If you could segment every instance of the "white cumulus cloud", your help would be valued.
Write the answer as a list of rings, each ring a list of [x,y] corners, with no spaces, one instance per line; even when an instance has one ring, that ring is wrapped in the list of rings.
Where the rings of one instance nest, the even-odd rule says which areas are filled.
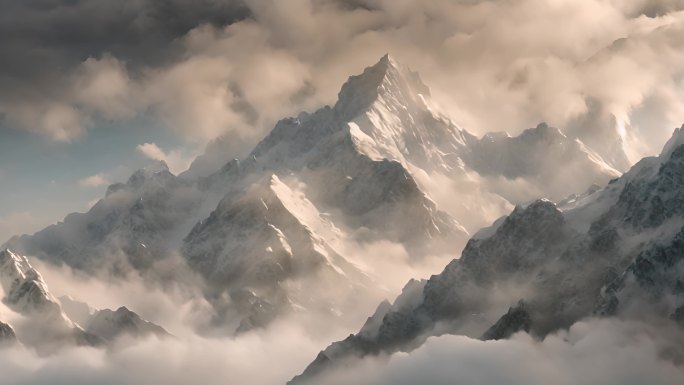
[[[154,160],[166,162],[171,172],[178,173],[186,170],[192,161],[193,157],[190,155],[185,153],[181,150],[171,150],[167,152],[162,149],[155,143],[144,143],[136,147],[136,150],[148,158]]]
[[[87,187],[98,187],[110,184],[110,182],[104,174],[99,173],[82,179],[78,182],[80,186]]]

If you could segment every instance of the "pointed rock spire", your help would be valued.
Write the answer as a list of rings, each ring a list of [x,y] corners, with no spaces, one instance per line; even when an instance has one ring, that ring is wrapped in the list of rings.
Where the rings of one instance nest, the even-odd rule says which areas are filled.
[[[366,68],[360,75],[351,76],[341,89],[338,95],[338,100],[334,108],[341,115],[348,118],[352,118],[368,107],[380,97],[396,98],[403,105],[409,104],[420,95],[430,97],[430,90],[423,82],[419,75],[395,61],[390,55],[386,54],[374,65]]]

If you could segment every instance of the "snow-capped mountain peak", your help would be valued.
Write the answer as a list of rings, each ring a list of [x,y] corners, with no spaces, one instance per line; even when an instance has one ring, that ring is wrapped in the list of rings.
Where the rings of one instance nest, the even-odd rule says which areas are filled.
[[[21,313],[41,313],[51,317],[54,316],[62,319],[67,326],[71,327],[72,325],[70,320],[62,314],[61,309],[57,304],[57,300],[51,294],[41,274],[32,267],[26,257],[18,255],[7,249],[0,251],[0,281],[5,294],[5,302],[17,311]]]
[[[430,96],[430,90],[423,82],[418,74],[399,64],[388,53],[374,65],[366,68],[362,74],[350,77],[342,87],[338,95],[338,100],[333,109],[346,119],[352,119],[365,110],[380,98],[394,98],[405,106],[411,104],[422,102],[422,98]]]
[[[7,248],[0,252],[0,278],[1,276],[0,282],[5,293],[11,292],[20,282],[26,278],[26,273],[32,268],[25,257],[17,255]]]
[[[59,348],[63,343],[84,345],[95,345],[100,342],[97,337],[85,332],[81,327],[73,322],[63,311],[58,301],[50,292],[42,276],[31,266],[26,257],[16,254],[6,249],[0,252],[0,279],[4,293],[3,302],[12,310],[27,318],[27,322],[22,322],[21,329],[16,331],[22,342],[43,351],[51,351]]]
[[[333,109],[340,120],[344,122],[353,142],[359,151],[375,160],[386,159],[399,161],[407,168],[417,167],[429,171],[436,170],[448,172],[460,166],[458,156],[474,137],[466,131],[461,129],[446,117],[436,112],[431,104],[429,88],[425,85],[417,73],[398,63],[387,54],[378,63],[365,69],[363,73],[352,77],[342,86],[338,100]]]

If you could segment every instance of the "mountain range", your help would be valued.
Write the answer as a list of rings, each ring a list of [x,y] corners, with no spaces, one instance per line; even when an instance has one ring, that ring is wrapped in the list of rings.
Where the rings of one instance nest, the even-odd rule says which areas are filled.
[[[432,103],[429,89],[416,74],[387,55],[342,85],[336,104],[281,120],[245,158],[229,160],[217,169],[195,163],[185,174],[173,175],[163,161],[134,173],[126,182],[110,185],[105,196],[86,213],[69,214],[64,220],[34,234],[12,237],[2,248],[90,273],[122,275],[135,270],[151,282],[181,281],[193,286],[199,276],[202,293],[215,309],[215,323],[237,332],[266,325],[280,315],[294,310],[321,309],[344,313],[346,299],[361,296],[378,285],[379,274],[353,250],[361,246],[385,241],[405,248],[410,261],[396,260],[396,264],[417,263],[430,256],[447,254],[453,257],[465,246],[462,259],[451,264],[481,266],[479,254],[497,261],[496,251],[512,250],[519,236],[555,237],[560,241],[538,248],[518,251],[521,256],[490,266],[468,279],[478,283],[493,280],[504,270],[512,277],[523,273],[518,268],[528,268],[584,234],[564,217],[591,215],[577,208],[564,214],[548,201],[529,202],[541,196],[557,202],[574,193],[575,200],[595,199],[596,194],[582,194],[619,177],[624,169],[619,138],[608,155],[544,123],[514,136],[496,132],[479,137],[456,124]],[[457,298],[442,299],[436,287],[451,286],[462,268],[448,267],[443,278],[407,285],[405,307],[418,302],[407,298],[423,291],[434,292],[428,301],[437,309],[453,308],[437,304]],[[373,317],[373,326],[393,314],[416,314],[419,335],[430,326],[422,327],[422,314],[386,309]],[[516,209],[491,232],[503,239],[490,242],[478,230]],[[556,326],[557,319],[533,320],[533,326],[543,332]],[[396,333],[404,335],[396,347],[416,336],[402,326]],[[573,317],[586,311],[584,305],[574,304],[566,311]],[[127,311],[123,308],[95,318],[110,320]],[[485,294],[466,298],[485,307]],[[528,229],[509,224],[528,222],[530,217],[535,219]],[[624,178],[609,185],[613,192]],[[379,325],[382,337],[390,329]],[[367,333],[377,334],[369,325]]]

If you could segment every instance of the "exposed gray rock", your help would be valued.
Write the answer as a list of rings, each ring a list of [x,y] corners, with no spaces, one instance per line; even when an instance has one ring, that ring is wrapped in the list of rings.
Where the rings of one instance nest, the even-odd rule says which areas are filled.
[[[523,301],[521,301],[514,307],[509,308],[508,312],[504,315],[489,329],[481,337],[482,340],[498,340],[505,339],[518,332],[522,331],[529,332],[531,328],[532,320]]]

